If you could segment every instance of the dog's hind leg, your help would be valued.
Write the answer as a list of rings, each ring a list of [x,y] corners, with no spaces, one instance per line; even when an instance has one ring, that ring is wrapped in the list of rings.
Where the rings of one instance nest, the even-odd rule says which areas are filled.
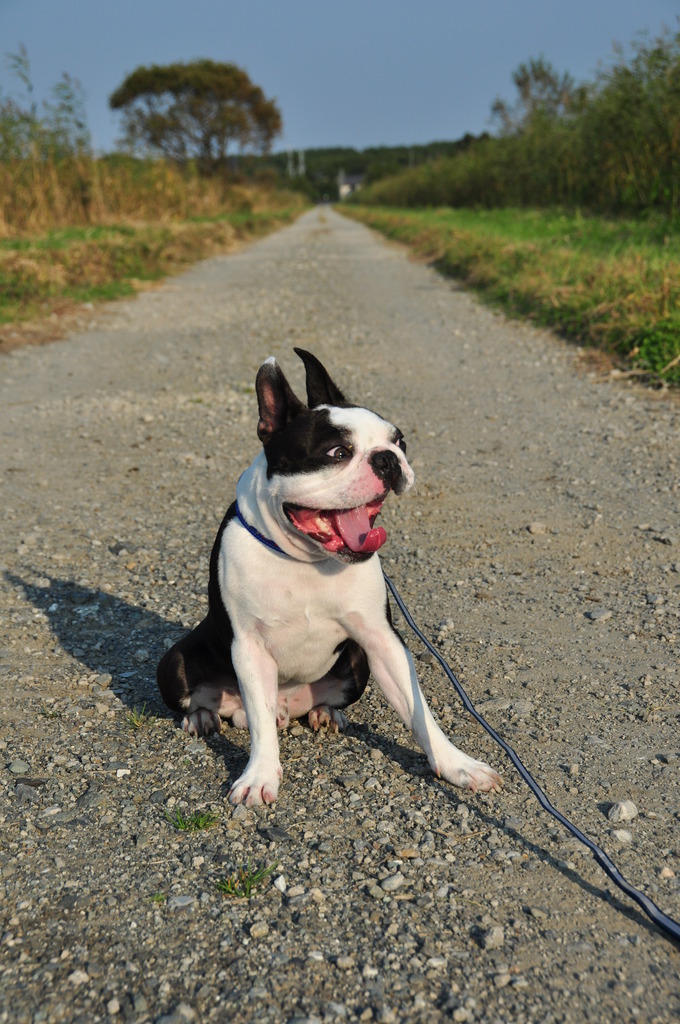
[[[221,679],[199,684],[193,692],[182,723],[182,729],[192,735],[200,736],[221,732],[222,719],[231,719],[233,724],[237,725],[241,724],[241,716],[245,719],[242,703],[235,680]]]
[[[315,732],[324,727],[335,733],[346,730],[348,720],[341,710],[359,699],[365,690],[369,674],[368,660],[362,648],[354,640],[347,640],[342,644],[336,662],[323,678],[309,685],[298,689],[291,696],[289,702],[289,712],[291,718],[301,718],[307,716],[308,723]]]
[[[157,668],[157,683],[164,703],[175,713],[180,714],[188,708],[191,697],[191,690],[187,676],[185,660],[182,648],[182,640],[167,651],[161,660]]]
[[[347,718],[342,711],[329,705],[322,704],[316,706],[309,711],[308,716],[308,722],[311,728],[315,731],[325,728],[330,732],[336,733],[345,731],[348,723]]]
[[[183,716],[182,728],[191,735],[202,736],[221,731],[221,718],[228,718],[242,706],[228,651],[215,645],[210,625],[207,618],[173,646],[162,658],[157,668],[157,681],[163,700],[170,709]]]

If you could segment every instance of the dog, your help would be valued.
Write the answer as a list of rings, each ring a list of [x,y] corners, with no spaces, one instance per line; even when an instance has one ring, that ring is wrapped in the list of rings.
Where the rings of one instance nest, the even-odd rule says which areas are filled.
[[[307,405],[297,398],[273,356],[260,367],[256,380],[261,451],[238,481],[235,500],[221,523],[210,557],[207,617],[163,656],[156,675],[164,703],[183,717],[182,729],[198,737],[221,732],[222,718],[250,731],[250,756],[243,773],[228,793],[231,804],[270,804],[277,799],[282,776],[277,730],[305,715],[312,729],[344,730],[347,723],[343,710],[362,696],[371,672],[377,685],[423,749],[434,772],[456,786],[481,791],[497,790],[502,782],[494,769],[456,749],[437,725],[419,685],[412,656],[394,628],[378,553],[386,539],[386,530],[375,523],[388,493],[403,494],[415,483],[401,431],[376,413],[348,401],[315,355],[295,347],[305,366]]]

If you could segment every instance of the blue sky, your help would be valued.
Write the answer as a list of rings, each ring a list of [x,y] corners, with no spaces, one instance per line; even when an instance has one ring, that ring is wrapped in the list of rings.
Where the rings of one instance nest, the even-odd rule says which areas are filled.
[[[143,64],[161,64],[203,57],[240,64],[282,109],[285,132],[274,148],[304,149],[316,146],[425,143],[488,130],[490,106],[496,96],[513,97],[511,73],[523,60],[543,54],[559,71],[569,71],[578,81],[591,80],[599,64],[611,60],[614,42],[628,46],[643,29],[656,36],[664,25],[678,30],[678,0],[336,0],[332,4],[321,0],[0,0],[0,96],[17,91],[4,57],[24,44],[28,51],[37,98],[44,99],[65,70],[80,81],[86,93],[89,125],[97,150],[113,149],[119,132],[119,118],[108,110],[107,98],[133,68]]]

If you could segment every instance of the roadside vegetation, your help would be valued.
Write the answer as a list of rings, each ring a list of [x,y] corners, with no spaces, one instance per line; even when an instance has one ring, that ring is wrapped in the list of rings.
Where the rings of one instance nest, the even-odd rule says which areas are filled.
[[[19,326],[39,318],[49,325],[51,335],[54,315],[75,311],[94,302],[127,295],[206,256],[232,249],[235,245],[289,222],[305,205],[303,196],[285,189],[266,174],[243,180],[229,170],[224,132],[216,148],[212,139],[201,160],[190,151],[183,161],[167,155],[147,137],[145,152],[137,156],[130,139],[142,137],[143,120],[136,116],[132,93],[126,111],[127,152],[98,157],[92,154],[81,87],[66,74],[41,106],[34,99],[28,57],[24,51],[10,58],[18,85],[18,97],[0,97],[0,350],[33,336]],[[254,86],[247,90],[243,78],[227,65],[227,77],[253,104],[253,90],[264,118],[259,137],[265,147],[281,126],[279,115]],[[253,140],[258,130],[250,112],[235,140],[241,146]],[[232,105],[230,124],[236,119]]]
[[[579,84],[540,57],[521,65],[514,73],[515,100],[496,99],[491,108],[496,133],[421,146],[322,149],[293,154],[268,152],[282,129],[281,113],[239,67],[207,61],[137,68],[111,96],[109,105],[121,113],[124,151],[97,158],[92,151],[80,84],[65,74],[42,104],[35,102],[27,53],[9,56],[17,84],[17,96],[0,96],[0,349],[58,334],[62,314],[88,309],[93,302],[125,296],[208,255],[223,252],[292,220],[311,199],[336,197],[340,170],[364,182],[344,211],[413,247],[442,270],[461,279],[510,312],[558,329],[566,336],[609,353],[630,373],[680,384],[680,31],[660,38],[640,40],[600,69],[592,83]]]
[[[346,205],[343,212],[411,247],[418,256],[429,261],[442,272],[458,278],[509,313],[557,329],[568,338],[611,354],[629,373],[680,385],[680,236],[666,234],[666,222],[611,219],[552,211],[511,210],[481,211],[458,209],[409,210]]]
[[[241,866],[233,873],[217,882],[216,887],[223,895],[240,899],[250,899],[254,894],[254,890],[264,882],[276,869],[279,864],[275,863],[266,867],[255,868],[248,863]]]
[[[594,345],[622,359],[632,372],[650,373],[658,380],[680,383],[680,36],[680,32],[637,42],[628,56],[621,49],[612,64],[602,67],[594,82],[578,86],[568,73],[560,74],[542,57],[520,65],[513,77],[517,95],[513,104],[497,98],[492,107],[499,134],[477,141],[453,157],[434,161],[364,187],[356,198],[362,207],[345,207],[348,213],[411,245],[446,272],[459,277],[511,312],[557,328],[585,345]]]
[[[614,62],[603,66],[593,82],[577,85],[568,73],[560,73],[541,56],[519,66],[512,76],[516,92],[514,103],[497,98],[490,109],[498,134],[476,141],[454,157],[433,161],[377,183],[362,192],[361,201],[401,207],[441,206],[490,208],[563,206],[611,215],[644,216],[656,211],[675,221],[680,215],[680,31],[652,41],[640,41],[633,46],[631,56],[620,50]]]
[[[264,234],[291,221],[304,206],[299,199],[288,194],[252,189],[233,189],[228,202],[221,203],[217,212],[183,218],[171,210],[164,211],[157,220],[117,218],[90,225],[60,227],[41,233],[24,232],[0,238],[0,347],[11,347],[14,339],[21,340],[22,334],[14,328],[25,322],[74,311],[86,304],[126,296],[166,276],[180,271],[200,259],[231,250],[240,243]]]

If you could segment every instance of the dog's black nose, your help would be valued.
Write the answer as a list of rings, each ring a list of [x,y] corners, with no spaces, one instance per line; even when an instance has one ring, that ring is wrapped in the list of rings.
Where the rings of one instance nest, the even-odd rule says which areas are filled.
[[[377,476],[384,482],[385,486],[392,489],[396,489],[401,476],[401,469],[398,457],[393,451],[385,450],[380,450],[373,453],[370,459],[370,464]]]

